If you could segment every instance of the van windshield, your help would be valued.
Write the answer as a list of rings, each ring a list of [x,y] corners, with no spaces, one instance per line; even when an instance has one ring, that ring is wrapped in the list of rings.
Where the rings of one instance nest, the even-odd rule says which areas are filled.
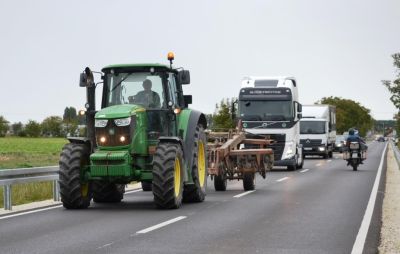
[[[324,121],[300,121],[300,134],[325,134],[325,126],[326,122]]]

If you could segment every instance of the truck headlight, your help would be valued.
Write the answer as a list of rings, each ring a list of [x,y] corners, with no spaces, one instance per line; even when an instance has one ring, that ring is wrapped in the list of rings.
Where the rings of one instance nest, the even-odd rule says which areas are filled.
[[[325,151],[325,147],[318,147],[318,150],[322,152],[323,151]]]
[[[285,158],[289,158],[293,156],[294,154],[293,143],[288,143],[287,145],[287,149],[285,154]]]
[[[130,125],[131,121],[131,117],[129,117],[125,118],[115,119],[114,122],[117,126],[121,127],[122,126],[126,126]]]
[[[95,119],[95,127],[102,127],[100,128],[106,127],[106,126],[108,122],[108,120],[100,119]]]

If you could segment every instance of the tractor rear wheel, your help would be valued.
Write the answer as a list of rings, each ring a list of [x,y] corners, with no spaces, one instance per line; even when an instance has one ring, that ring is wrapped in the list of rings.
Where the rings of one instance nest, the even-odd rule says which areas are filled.
[[[206,137],[202,126],[197,126],[195,134],[195,141],[194,145],[193,154],[192,175],[194,184],[184,186],[183,199],[184,202],[200,202],[204,201],[206,195],[207,177],[207,169],[206,146]]]
[[[175,143],[166,142],[162,143],[159,143],[153,158],[153,184],[152,189],[156,206],[160,208],[167,209],[179,208],[181,206],[183,193],[183,185],[184,171],[183,154],[181,146]]]
[[[142,190],[145,191],[152,191],[152,184],[151,182],[147,182],[143,181],[141,182]]]
[[[93,184],[93,201],[97,203],[116,203],[121,202],[122,199],[125,192],[125,185],[99,181],[94,181]]]
[[[243,176],[243,187],[245,191],[255,190],[255,174],[253,173],[244,173]]]
[[[81,209],[89,207],[92,197],[91,185],[89,182],[85,183],[81,182],[81,172],[85,166],[89,165],[89,156],[90,154],[89,149],[86,145],[69,143],[64,146],[61,153],[59,164],[60,169],[59,174],[59,179],[61,199],[64,207],[68,209]]]

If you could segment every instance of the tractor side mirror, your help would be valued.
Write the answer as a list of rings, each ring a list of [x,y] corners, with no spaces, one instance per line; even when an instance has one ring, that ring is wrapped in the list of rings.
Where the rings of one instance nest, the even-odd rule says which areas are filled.
[[[91,87],[95,85],[94,81],[94,77],[92,72],[89,67],[86,67],[83,73],[80,74],[80,79],[79,86],[82,87]]]
[[[191,105],[192,103],[192,95],[184,95],[184,103],[186,109],[190,103]]]
[[[179,84],[183,85],[186,84],[190,84],[190,72],[187,70],[182,70],[178,72],[177,77]]]

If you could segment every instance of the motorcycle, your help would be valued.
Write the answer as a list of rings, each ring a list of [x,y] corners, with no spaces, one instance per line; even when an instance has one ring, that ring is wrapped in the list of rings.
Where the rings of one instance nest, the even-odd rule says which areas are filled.
[[[361,150],[361,146],[359,142],[350,142],[347,147],[346,151],[343,154],[343,159],[347,161],[349,163],[346,165],[350,165],[353,169],[353,171],[357,171],[358,167],[366,158],[366,151],[362,149]]]

